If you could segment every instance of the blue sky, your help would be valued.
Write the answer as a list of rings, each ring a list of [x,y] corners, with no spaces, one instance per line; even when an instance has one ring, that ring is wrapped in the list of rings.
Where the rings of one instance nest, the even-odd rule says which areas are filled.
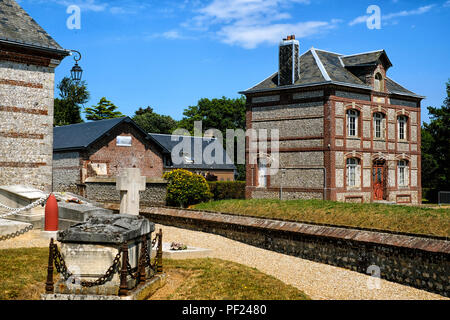
[[[182,118],[182,111],[204,97],[239,97],[238,91],[244,90],[263,80],[277,70],[278,44],[282,37],[295,34],[300,43],[302,53],[313,47],[344,54],[350,54],[385,49],[394,66],[388,71],[388,76],[414,92],[427,97],[422,103],[422,120],[428,121],[427,105],[440,107],[445,97],[445,84],[450,77],[449,48],[450,0],[421,1],[417,0],[352,1],[347,0],[183,0],[20,0],[21,5],[63,48],[80,50],[84,58],[80,61],[92,98],[85,106],[95,105],[103,96],[115,103],[123,114],[132,116],[139,107],[152,106],[156,112],[169,115],[178,120]],[[369,29],[366,24],[367,8],[376,4],[381,10],[381,29]],[[66,11],[70,5],[78,5],[81,10],[81,29],[68,29],[66,23],[70,15]],[[56,82],[68,75],[74,63],[72,58],[68,56],[56,70]]]

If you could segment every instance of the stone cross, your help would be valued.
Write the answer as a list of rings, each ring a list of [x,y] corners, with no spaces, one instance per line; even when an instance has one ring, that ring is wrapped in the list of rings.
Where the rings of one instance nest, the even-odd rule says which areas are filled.
[[[120,191],[120,213],[122,214],[139,215],[139,206],[140,202],[139,191],[144,191],[146,188],[146,177],[140,176],[140,168],[130,168],[126,169],[123,169],[120,174],[117,178],[116,185],[116,189]]]

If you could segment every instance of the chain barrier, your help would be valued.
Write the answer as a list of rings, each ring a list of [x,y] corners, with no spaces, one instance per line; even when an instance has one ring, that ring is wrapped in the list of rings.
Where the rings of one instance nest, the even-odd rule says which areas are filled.
[[[79,283],[83,287],[88,287],[88,288],[102,285],[111,280],[114,274],[118,272],[120,263],[120,259],[123,251],[119,249],[118,253],[114,259],[113,264],[110,266],[105,274],[94,281],[82,281],[79,279],[74,277],[72,273],[68,271],[65,261],[60,252],[56,244],[53,244],[53,254],[55,266],[58,273],[62,274],[65,281],[72,279],[72,284]]]
[[[61,274],[64,280],[65,281],[69,281],[73,284],[79,284],[83,287],[88,288],[102,285],[112,280],[114,274],[118,273],[121,274],[121,291],[122,289],[122,282],[125,281],[125,292],[126,290],[126,274],[130,275],[133,280],[138,280],[138,283],[146,278],[145,274],[141,274],[147,266],[156,273],[158,273],[157,267],[161,268],[161,273],[162,271],[162,264],[159,266],[158,261],[162,257],[155,256],[154,263],[151,263],[151,258],[146,239],[141,242],[144,247],[141,250],[141,255],[139,259],[136,272],[133,272],[133,269],[130,264],[126,243],[118,252],[112,264],[104,275],[94,281],[81,281],[81,279],[75,277],[68,269],[65,261],[56,243],[54,243],[52,238],[50,245],[48,272],[48,276],[46,286],[46,292],[50,293],[54,292],[53,273],[53,265],[55,266],[57,273]],[[161,253],[162,247],[162,232],[159,233],[151,243],[153,248],[158,243],[158,249]],[[126,264],[121,266],[121,257],[123,261],[122,262]],[[120,290],[118,295],[121,295]]]
[[[28,226],[23,229],[7,235],[0,236],[0,241],[4,241],[15,238],[28,232],[32,230],[33,229],[33,225],[29,225],[31,226]]]
[[[1,208],[5,209],[10,212],[0,215],[0,219],[3,218],[20,213],[21,212],[30,210],[40,205],[43,205],[47,201],[50,196],[51,195],[45,195],[36,201],[22,208],[12,208],[3,204],[0,203],[0,208]]]

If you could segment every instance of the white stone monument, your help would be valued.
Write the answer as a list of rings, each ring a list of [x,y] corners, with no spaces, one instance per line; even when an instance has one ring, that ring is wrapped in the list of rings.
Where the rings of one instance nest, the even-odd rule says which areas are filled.
[[[140,215],[139,214],[140,197],[139,192],[141,191],[145,191],[146,187],[146,177],[141,176],[139,168],[128,168],[122,170],[117,178],[116,185],[116,189],[120,191],[120,214]]]

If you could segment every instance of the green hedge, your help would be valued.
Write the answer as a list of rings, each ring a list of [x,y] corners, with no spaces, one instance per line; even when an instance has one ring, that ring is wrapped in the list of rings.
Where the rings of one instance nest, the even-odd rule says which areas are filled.
[[[239,199],[245,199],[245,191],[246,181],[219,181],[217,182],[208,182],[214,200]]]

